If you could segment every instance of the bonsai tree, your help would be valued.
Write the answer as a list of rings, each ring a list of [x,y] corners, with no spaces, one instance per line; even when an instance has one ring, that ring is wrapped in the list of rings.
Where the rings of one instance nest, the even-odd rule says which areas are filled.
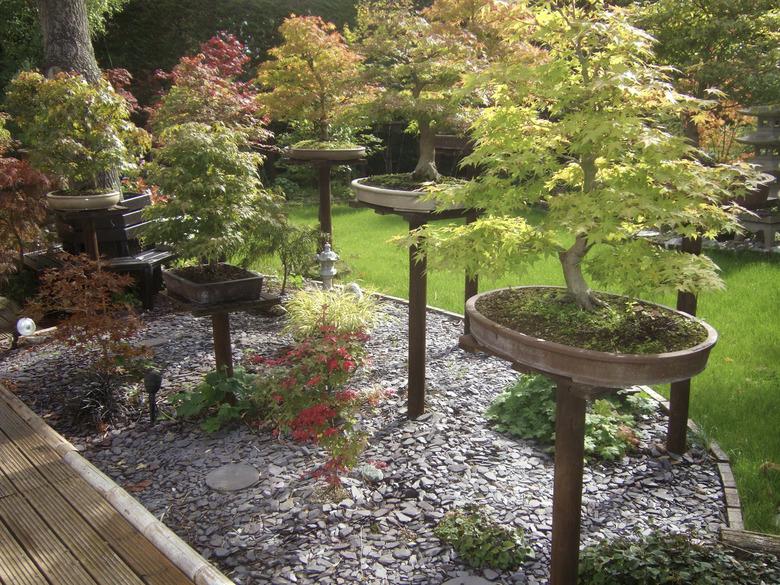
[[[279,196],[262,187],[257,171],[262,159],[261,155],[245,150],[247,142],[246,136],[220,124],[209,126],[197,121],[170,127],[161,134],[162,146],[154,150],[154,161],[147,166],[150,181],[158,186],[163,197],[159,202],[144,209],[145,217],[153,222],[143,235],[155,243],[172,246],[183,260],[206,262],[214,267],[221,258],[237,257],[246,260],[268,251],[273,234],[280,224]]]
[[[306,123],[313,131],[318,146],[332,139],[331,128],[335,123],[344,122],[348,113],[354,113],[354,107],[365,95],[368,90],[361,78],[361,61],[359,56],[350,49],[334,25],[316,16],[293,16],[284,20],[279,29],[283,43],[269,51],[271,58],[260,66],[257,81],[266,90],[258,97],[272,118]]]
[[[370,106],[377,119],[387,120],[402,119],[409,122],[409,129],[419,134],[419,158],[411,177],[415,182],[438,181],[440,176],[435,163],[435,134],[437,128],[455,124],[458,116],[462,114],[462,101],[454,96],[462,75],[473,63],[469,39],[461,27],[445,26],[433,19],[426,18],[426,13],[416,10],[412,0],[364,0],[358,5],[357,24],[351,36],[364,59],[368,80],[381,88]]]
[[[253,143],[261,143],[269,137],[269,133],[265,128],[265,121],[258,113],[257,91],[252,84],[240,80],[250,59],[243,44],[233,35],[221,33],[201,45],[200,52],[193,56],[184,56],[170,73],[159,72],[158,77],[171,82],[170,88],[151,109],[149,123],[155,134],[161,134],[165,129],[187,122],[199,122],[207,124],[219,123],[246,134]]]
[[[728,165],[706,166],[684,138],[675,134],[665,125],[679,120],[680,113],[703,104],[674,90],[663,69],[652,64],[652,38],[630,24],[623,11],[598,0],[579,0],[571,3],[519,1],[510,11],[511,25],[503,28],[507,43],[527,42],[545,50],[540,60],[535,49],[509,52],[472,82],[490,95],[493,103],[482,111],[471,129],[477,145],[465,162],[479,167],[483,174],[463,189],[441,195],[442,201],[485,210],[483,218],[469,225],[421,229],[410,237],[439,264],[465,266],[469,272],[495,275],[520,268],[544,254],[558,254],[569,298],[587,312],[600,304],[583,275],[583,266],[601,282],[619,284],[630,293],[650,289],[694,291],[723,286],[710,259],[658,247],[636,235],[642,229],[670,230],[686,237],[712,237],[725,230],[738,230],[737,222],[720,204],[744,189],[746,178],[757,179],[746,166]],[[543,202],[550,208],[536,220],[526,219],[532,206]]]
[[[29,71],[20,73],[9,85],[6,104],[23,145],[30,149],[30,161],[35,168],[45,173],[58,182],[63,190],[69,194],[115,190],[118,186],[105,183],[115,169],[122,173],[127,173],[137,168],[137,160],[150,146],[150,138],[146,132],[136,127],[130,120],[127,102],[115,92],[108,81],[102,79],[90,84],[81,75],[61,73],[50,79],[44,78],[40,73]]]

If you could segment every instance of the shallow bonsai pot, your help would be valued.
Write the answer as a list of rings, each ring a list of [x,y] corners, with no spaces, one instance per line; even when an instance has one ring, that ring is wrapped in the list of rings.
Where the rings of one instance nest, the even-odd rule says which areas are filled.
[[[469,319],[471,336],[483,347],[503,358],[528,367],[534,370],[571,379],[574,383],[605,388],[620,388],[636,385],[668,383],[691,378],[705,369],[710,351],[717,341],[717,332],[706,323],[684,313],[665,307],[661,308],[697,322],[707,330],[707,337],[704,341],[688,349],[660,354],[624,354],[582,349],[540,339],[505,327],[491,320],[477,310],[476,305],[481,298],[505,289],[498,289],[473,296],[466,302],[466,313]],[[512,287],[546,289],[561,287]]]
[[[207,283],[200,283],[194,282],[176,273],[176,271],[163,269],[162,276],[167,290],[174,295],[190,302],[203,305],[211,305],[242,301],[249,301],[258,299],[262,290],[263,276],[253,271],[245,270],[246,278]]]
[[[50,208],[57,211],[72,211],[95,210],[108,209],[118,204],[121,198],[121,191],[112,191],[112,192],[92,194],[59,194],[62,192],[51,192],[46,195],[47,201]]]
[[[344,149],[318,149],[300,148],[290,147],[287,151],[288,156],[293,159],[305,161],[316,161],[320,160],[327,161],[345,161],[356,160],[364,157],[366,152],[366,147],[359,147]]]
[[[423,198],[427,193],[416,191],[408,191],[376,187],[364,184],[368,177],[352,180],[351,185],[358,201],[372,205],[390,208],[400,211],[431,213],[437,210],[435,201]],[[462,209],[458,207],[449,207],[448,210]]]

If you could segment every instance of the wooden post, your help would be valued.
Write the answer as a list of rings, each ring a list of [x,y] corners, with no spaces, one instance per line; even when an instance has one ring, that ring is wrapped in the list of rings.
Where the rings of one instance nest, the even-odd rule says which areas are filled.
[[[582,491],[586,400],[572,393],[570,384],[558,382],[556,394],[556,421],[553,507],[551,573],[551,585],[576,585],[578,572]]]
[[[467,275],[466,274],[464,292],[464,303],[470,298],[478,294],[479,290],[478,275],[475,274],[472,278]],[[469,224],[477,220],[478,214],[477,210],[468,210],[466,216],[466,224]],[[470,325],[468,315],[465,314],[465,306],[464,309],[464,334],[470,334]]]
[[[666,447],[668,451],[678,454],[684,454],[687,449],[687,425],[689,414],[690,388],[691,379],[671,383],[670,392],[670,408],[667,433]],[[695,317],[697,310],[697,299],[695,295],[687,292],[679,292],[677,299],[677,309]],[[681,247],[683,252],[699,255],[702,249],[702,238],[689,239],[683,238]]]
[[[408,403],[407,414],[410,419],[415,419],[425,411],[425,369],[426,347],[426,320],[427,288],[426,261],[424,257],[419,260],[415,257],[419,249],[418,245],[412,245],[409,250],[409,312],[408,325],[409,329],[408,362]],[[409,225],[410,231],[425,225],[425,219],[415,218],[409,218]]]
[[[85,220],[83,224],[84,228],[85,248],[88,255],[94,260],[99,260],[100,254],[94,218],[91,214],[91,212],[86,212],[90,214]]]
[[[330,175],[331,165],[329,161],[321,161],[316,164],[318,168],[319,204],[319,220],[321,237],[320,248],[324,247],[324,244],[327,240],[333,247],[333,237],[331,207],[331,190]]]
[[[216,367],[218,371],[224,370],[228,377],[233,377],[233,371],[229,315],[227,312],[226,312],[217,312],[212,315],[213,336]]]

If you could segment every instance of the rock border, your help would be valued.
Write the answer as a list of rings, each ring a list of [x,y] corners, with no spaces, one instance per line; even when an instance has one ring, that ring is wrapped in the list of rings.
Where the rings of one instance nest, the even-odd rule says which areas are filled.
[[[234,585],[233,581],[228,578],[207,561],[123,489],[80,454],[73,445],[48,425],[23,402],[0,383],[0,398],[51,446],[54,451],[81,477],[105,498],[113,507],[169,560],[197,585]]]

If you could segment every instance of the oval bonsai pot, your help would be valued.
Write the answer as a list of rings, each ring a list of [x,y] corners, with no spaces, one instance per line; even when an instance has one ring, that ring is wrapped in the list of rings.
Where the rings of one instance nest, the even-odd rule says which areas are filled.
[[[167,290],[174,295],[190,302],[202,305],[210,305],[234,302],[255,300],[259,298],[262,288],[263,276],[256,272],[231,266],[232,269],[243,270],[246,274],[246,278],[227,280],[218,282],[198,283],[183,277],[174,270],[162,269],[162,276]]]
[[[400,211],[427,213],[434,213],[437,209],[436,202],[429,199],[421,199],[428,193],[417,191],[408,191],[376,187],[364,184],[368,177],[352,180],[351,185],[358,201],[373,205],[390,208]],[[459,207],[447,207],[448,210],[463,209]]]
[[[557,287],[512,287],[512,289],[498,289],[473,296],[466,302],[466,311],[470,324],[470,333],[481,346],[506,359],[544,373],[570,378],[574,383],[605,388],[620,388],[636,385],[668,383],[691,378],[705,369],[709,354],[718,337],[717,333],[710,325],[689,315],[660,305],[655,305],[696,322],[705,328],[708,336],[704,341],[688,349],[660,354],[628,354],[605,352],[578,348],[533,337],[503,326],[488,318],[476,309],[476,303],[482,298],[500,290],[515,290],[519,288],[538,289],[561,288]]]
[[[118,204],[121,199],[121,193],[119,190],[105,193],[75,194],[65,194],[60,191],[51,192],[46,195],[47,201],[50,208],[57,211],[76,211],[108,209]]]
[[[286,150],[287,155],[291,158],[296,160],[307,161],[348,161],[360,159],[364,157],[366,152],[366,148],[361,146],[353,148],[323,149],[301,148],[291,147]]]

